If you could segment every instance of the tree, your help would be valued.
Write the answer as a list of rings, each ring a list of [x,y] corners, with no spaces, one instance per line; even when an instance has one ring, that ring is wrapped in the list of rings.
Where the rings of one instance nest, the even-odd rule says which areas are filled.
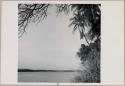
[[[75,4],[77,5],[72,5],[73,12],[74,16],[75,17],[71,18],[72,23],[69,25],[74,25],[74,32],[77,28],[79,31],[81,40],[83,38],[83,36],[86,40],[89,45],[88,39],[89,40],[91,40],[89,41],[94,40],[92,39],[96,37],[99,38],[100,36],[100,20],[101,14],[99,6],[101,5],[97,4],[92,5],[88,4]],[[84,28],[86,27],[90,27],[90,30]],[[88,31],[85,35],[85,31],[88,30]]]
[[[50,4],[19,4],[18,7],[18,33],[20,38],[24,33],[25,31],[26,33],[26,29],[27,25],[31,22],[35,22],[38,21],[38,22],[42,19],[46,18],[47,16],[47,12],[49,5]]]
[[[82,66],[83,64],[84,69],[79,76],[76,76],[75,79],[76,82],[100,82],[100,40],[96,40],[95,43],[90,43],[90,45],[88,46],[84,46],[86,45],[82,44],[81,47],[77,53],[77,54],[81,61]]]
[[[90,42],[94,39],[93,38],[99,39],[97,38],[100,38],[100,23],[101,17],[100,4],[55,4],[57,5],[53,5],[54,6],[56,6],[57,10],[57,14],[64,12],[65,13],[71,12],[73,15],[74,16],[70,19],[71,23],[69,26],[73,26],[73,31],[77,30],[78,28],[80,35],[80,39],[81,39],[85,38],[87,43],[88,43],[89,46],[89,40]],[[27,25],[31,22],[36,22],[36,21],[38,22],[47,17],[47,14],[48,8],[52,6],[52,5],[48,4],[19,4],[18,7],[19,11],[18,12],[18,20],[19,18],[18,27],[19,37],[23,36],[22,35],[26,30]],[[86,29],[86,27],[90,27],[90,29]],[[87,32],[87,33],[84,32],[88,31]]]

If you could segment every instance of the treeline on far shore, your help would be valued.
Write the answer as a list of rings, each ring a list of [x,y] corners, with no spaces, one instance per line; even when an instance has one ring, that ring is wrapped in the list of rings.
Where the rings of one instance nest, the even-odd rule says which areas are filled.
[[[18,72],[77,72],[81,70],[40,70],[28,69],[18,69]]]

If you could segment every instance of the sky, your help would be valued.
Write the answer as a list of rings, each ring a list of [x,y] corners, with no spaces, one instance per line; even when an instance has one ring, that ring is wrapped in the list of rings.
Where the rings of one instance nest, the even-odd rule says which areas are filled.
[[[80,65],[80,59],[77,57],[76,52],[78,52],[79,49],[81,45],[80,37],[78,32],[72,33],[73,30],[72,27],[68,27],[68,26],[70,23],[69,19],[71,16],[71,14],[65,15],[60,15],[56,16],[55,10],[54,8],[50,8],[52,9],[48,10],[48,14],[47,18],[39,23],[32,23],[28,25],[26,29],[27,31],[23,35],[18,41],[18,63],[18,67],[21,68],[40,69],[59,70],[72,70],[79,69]]]

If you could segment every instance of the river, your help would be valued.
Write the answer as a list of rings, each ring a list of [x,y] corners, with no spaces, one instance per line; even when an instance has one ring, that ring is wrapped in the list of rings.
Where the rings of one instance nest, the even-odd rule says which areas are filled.
[[[18,82],[30,82],[28,83],[35,82],[41,82],[39,83],[45,82],[49,83],[50,82],[73,82],[75,77],[77,74],[77,72],[18,72]]]

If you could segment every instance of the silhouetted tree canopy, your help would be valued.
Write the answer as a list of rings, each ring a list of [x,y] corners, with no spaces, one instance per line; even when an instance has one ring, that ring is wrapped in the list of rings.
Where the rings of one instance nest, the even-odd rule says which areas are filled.
[[[57,14],[59,14],[63,12],[65,13],[69,13],[69,12],[73,14],[73,17],[70,18],[71,24],[68,26],[73,26],[73,31],[74,31],[78,30],[80,34],[80,39],[86,38],[85,39],[86,41],[89,45],[89,41],[91,42],[94,38],[99,39],[100,39],[100,25],[101,17],[100,4],[19,4],[18,7],[19,11],[18,9],[18,27],[19,37],[21,37],[26,30],[27,25],[31,22],[38,22],[46,18],[48,13],[48,9],[52,6],[55,6],[57,10]],[[88,28],[89,26],[89,30]]]

